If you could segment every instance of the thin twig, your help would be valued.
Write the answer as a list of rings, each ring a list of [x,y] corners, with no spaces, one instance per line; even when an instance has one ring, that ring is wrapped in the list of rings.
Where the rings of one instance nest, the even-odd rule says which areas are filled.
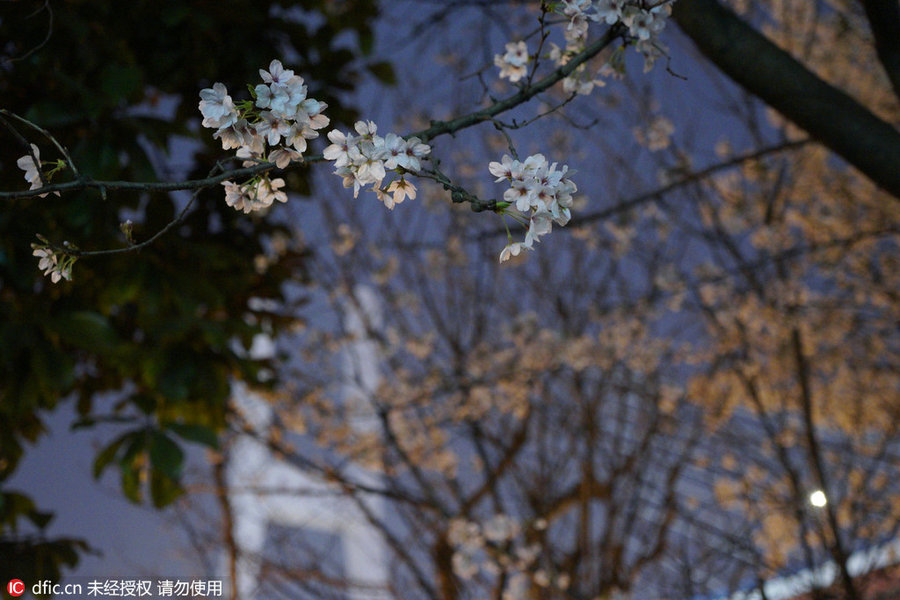
[[[81,176],[74,162],[65,147],[51,134],[45,129],[27,119],[0,107],[0,113],[16,120],[28,126],[37,131],[47,138],[59,151],[65,159],[74,176],[79,180]]]
[[[48,25],[47,32],[43,40],[36,46],[32,48],[24,54],[22,56],[6,59],[8,63],[18,62],[24,60],[45,46],[52,36],[54,16],[52,8],[50,7],[49,0],[45,0],[44,4],[32,13],[26,17],[26,19],[31,18],[38,14],[42,10],[46,9],[48,14]]]
[[[206,188],[201,187],[195,190],[190,199],[179,213],[176,218],[171,221],[145,241],[135,244],[131,244],[126,247],[120,248],[102,250],[88,251],[73,250],[70,248],[59,249],[70,255],[80,257],[119,254],[136,251],[151,244],[183,221],[201,191]],[[219,163],[211,170],[209,179],[214,179],[213,175],[216,171],[222,169]],[[257,166],[275,166],[268,164]]]

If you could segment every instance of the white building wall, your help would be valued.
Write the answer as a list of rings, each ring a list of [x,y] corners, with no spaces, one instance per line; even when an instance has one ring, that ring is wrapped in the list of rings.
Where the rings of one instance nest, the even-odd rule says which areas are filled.
[[[340,536],[344,571],[349,581],[360,584],[359,589],[347,591],[347,598],[362,600],[375,600],[386,596],[377,590],[384,588],[388,575],[387,552],[381,534],[371,526],[355,501],[334,493],[335,489],[315,475],[279,460],[260,442],[250,436],[243,436],[235,441],[227,471],[227,477],[234,520],[234,537],[240,553],[235,584],[241,600],[253,599],[259,586],[260,558],[263,554],[267,528],[271,525],[300,528]],[[339,385],[343,401],[357,404],[352,422],[358,429],[367,430],[374,426],[374,414],[369,399],[380,380],[377,346],[365,332],[381,325],[377,298],[369,288],[362,287],[355,289],[356,301],[345,305],[344,326],[356,339],[346,350],[342,360],[343,381]],[[266,402],[237,387],[234,401],[256,431],[265,432],[273,420],[271,409]],[[380,518],[384,515],[383,501],[378,495],[362,496],[365,509]],[[374,488],[380,483],[377,477],[360,469],[351,468],[349,472],[355,480]],[[260,494],[252,492],[254,488],[279,492]]]

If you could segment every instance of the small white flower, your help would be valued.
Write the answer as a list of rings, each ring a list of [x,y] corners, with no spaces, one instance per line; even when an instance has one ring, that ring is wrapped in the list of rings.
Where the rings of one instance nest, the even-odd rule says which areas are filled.
[[[531,185],[525,181],[519,180],[513,180],[510,188],[504,194],[505,201],[515,205],[520,212],[524,212],[528,211],[532,204],[533,195]]]
[[[50,248],[40,247],[36,244],[32,244],[34,250],[32,255],[40,257],[38,268],[46,274],[55,269],[57,265],[57,258],[54,252]]]
[[[495,182],[512,179],[513,165],[515,161],[508,155],[504,154],[502,158],[502,162],[490,162],[488,167],[491,174],[497,178]]]
[[[524,244],[520,242],[517,242],[508,244],[508,245],[502,249],[499,259],[499,262],[504,262],[508,260],[514,256],[518,256],[523,248],[525,248]]]
[[[269,206],[276,200],[283,203],[287,201],[287,194],[279,188],[285,187],[285,181],[281,178],[271,179],[266,175],[260,179],[257,189],[257,196],[260,202],[265,206]]]
[[[201,100],[199,104],[200,111],[204,118],[201,124],[205,127],[220,129],[231,125],[237,121],[238,115],[232,100],[228,93],[225,85],[217,82],[212,88],[208,88],[201,90],[200,94]]]
[[[373,187],[373,191],[375,194],[377,199],[385,205],[389,210],[393,210],[394,206],[394,202],[392,196],[379,187]]]
[[[21,157],[17,160],[17,166],[21,169],[25,171],[25,179],[32,184],[31,190],[41,186],[39,171],[40,159],[40,152],[38,147],[34,144],[30,144],[31,149],[34,157],[27,154]]]
[[[226,204],[240,211],[248,213],[252,210],[249,195],[249,191],[245,186],[234,183],[230,181],[223,181],[222,184],[225,188],[226,196]]]
[[[407,162],[406,157],[406,143],[403,138],[393,133],[388,133],[384,139],[384,149],[386,153],[385,168],[389,169],[393,169],[397,168],[399,159],[404,161],[402,162]]]
[[[286,119],[271,111],[263,111],[260,115],[262,121],[255,126],[258,134],[266,138],[269,144],[273,146],[277,144],[283,136],[285,137],[291,133],[291,126]]]
[[[652,32],[651,27],[653,24],[654,18],[649,12],[645,11],[638,7],[629,6],[623,15],[622,20],[628,27],[631,35],[643,41],[650,39]]]
[[[539,241],[540,236],[550,233],[552,229],[552,216],[548,213],[544,212],[534,214],[530,220],[524,243],[526,247],[531,248],[534,241]]]
[[[213,134],[213,139],[221,139],[223,149],[226,150],[234,149],[246,145],[250,138],[256,135],[255,129],[252,129],[246,119],[241,119],[230,125],[219,129]]]
[[[291,161],[298,161],[302,159],[301,153],[294,149],[287,147],[280,147],[270,153],[267,161],[275,163],[278,168],[286,168]]]
[[[282,83],[295,76],[293,70],[285,70],[282,64],[279,60],[275,59],[270,62],[269,71],[261,69],[259,71],[260,76],[265,83]]]
[[[405,157],[398,158],[398,164],[411,172],[417,172],[421,170],[421,166],[420,159],[431,153],[431,147],[427,144],[423,143],[418,137],[411,137],[406,142],[406,146]]]
[[[32,143],[30,145],[34,158],[30,155],[21,156],[17,161],[17,166],[25,172],[24,178],[31,184],[29,190],[34,190],[43,187],[43,183],[40,173],[40,152],[38,147]],[[41,199],[46,197],[49,193],[40,194]],[[53,194],[60,196],[58,191]]]
[[[603,19],[609,26],[622,19],[625,8],[628,0],[596,0],[596,11],[598,19]]]
[[[370,121],[357,121],[354,126],[355,129],[359,135],[365,138],[367,137],[370,138],[376,135],[377,130],[377,126],[374,122]]]
[[[393,203],[398,204],[403,202],[405,198],[415,199],[417,190],[413,183],[404,179],[394,180],[389,186],[387,191],[393,193]]]
[[[494,58],[494,64],[501,69],[499,76],[502,78],[507,78],[514,83],[518,81],[527,74],[527,63],[529,58],[527,47],[524,41],[506,43],[506,51],[503,55],[497,54]]]
[[[323,155],[326,160],[334,161],[336,169],[350,164],[349,147],[351,140],[342,132],[338,130],[332,130],[326,135],[333,143],[324,149]]]

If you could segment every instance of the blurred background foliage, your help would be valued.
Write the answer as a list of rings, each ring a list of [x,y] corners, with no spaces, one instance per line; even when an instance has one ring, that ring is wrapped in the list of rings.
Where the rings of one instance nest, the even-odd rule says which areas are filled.
[[[254,386],[272,385],[269,360],[251,360],[244,351],[265,322],[275,330],[288,322],[285,316],[247,307],[251,297],[282,300],[285,280],[304,281],[305,248],[282,251],[261,270],[253,261],[286,226],[265,218],[253,221],[226,206],[220,186],[201,192],[184,224],[141,253],[79,260],[72,281],[54,285],[39,272],[30,246],[39,232],[56,245],[68,240],[85,251],[125,246],[119,223],[132,218],[136,242],[145,239],[170,222],[187,198],[183,195],[114,192],[104,199],[96,190],[39,198],[5,200],[0,215],[0,487],[0,568],[28,581],[59,578],[61,568],[74,565],[91,540],[50,539],[42,532],[53,515],[40,511],[40,501],[15,492],[5,483],[45,428],[43,419],[63,402],[76,402],[79,428],[112,421],[122,431],[95,459],[95,476],[112,467],[120,470],[122,490],[129,499],[164,506],[179,495],[185,442],[216,446],[216,434],[225,424],[230,383],[237,378]],[[388,83],[394,78],[390,65],[369,60],[376,7],[372,0],[273,2],[266,6],[247,0],[229,2],[140,0],[126,4],[71,0],[51,3],[28,1],[0,3],[0,106],[47,128],[70,152],[81,173],[96,180],[154,181],[167,178],[154,155],[189,163],[175,165],[192,179],[206,176],[217,160],[226,155],[207,132],[199,132],[198,91],[222,80],[237,100],[274,57],[305,78],[311,95],[328,103],[332,123],[352,122],[357,113],[341,101],[366,72]],[[0,190],[26,189],[27,184],[15,161],[27,151],[7,128],[0,146]],[[42,160],[57,160],[55,148],[38,133],[11,121],[20,134],[40,147]],[[295,168],[287,181],[294,192],[310,193],[305,172]],[[190,137],[198,151],[170,149],[177,136]],[[96,401],[102,392],[115,392],[108,403]]]

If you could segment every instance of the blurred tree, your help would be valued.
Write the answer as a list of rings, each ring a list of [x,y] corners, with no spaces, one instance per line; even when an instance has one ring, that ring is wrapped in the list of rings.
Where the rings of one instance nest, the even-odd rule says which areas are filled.
[[[572,219],[571,233],[501,271],[485,247],[499,236],[441,203],[443,191],[423,189],[419,197],[433,212],[395,228],[344,199],[323,203],[317,257],[271,251],[279,229],[264,220],[247,229],[216,193],[202,194],[183,228],[136,261],[89,262],[70,292],[54,288],[33,299],[34,264],[26,249],[34,231],[115,246],[122,212],[90,195],[11,201],[2,218],[18,237],[5,248],[3,294],[12,298],[6,379],[20,428],[8,455],[39,432],[36,409],[50,407],[66,392],[77,393],[87,423],[95,422],[93,393],[124,388],[127,395],[112,420],[145,415],[98,457],[97,468],[118,463],[126,495],[138,499],[145,478],[158,505],[175,495],[182,453],[173,436],[208,442],[227,420],[233,429],[213,471],[223,518],[208,539],[231,553],[233,571],[240,555],[223,467],[233,435],[254,435],[278,457],[318,476],[363,509],[369,494],[384,497],[389,517],[365,515],[387,544],[392,571],[383,591],[399,598],[576,598],[704,596],[757,586],[786,571],[834,566],[842,599],[865,598],[851,571],[851,555],[896,536],[900,401],[897,205],[900,107],[896,93],[896,2],[732,0],[678,0],[674,19],[717,67],[767,104],[724,84],[720,73],[703,80],[684,46],[671,54],[705,84],[686,100],[682,79],[611,85],[592,103],[550,86],[567,75],[594,77],[578,60],[624,72],[629,60],[610,43],[634,43],[617,24],[546,79],[545,59],[563,56],[549,44],[552,18],[515,3],[447,1],[423,12],[412,37],[447,22],[446,39],[429,34],[442,83],[475,73],[459,97],[425,83],[397,99],[408,131],[417,123],[406,102],[414,95],[433,114],[467,115],[422,130],[429,139],[489,120],[495,129],[462,150],[434,152],[452,182],[430,172],[458,200],[483,211],[494,193],[482,185],[486,157],[529,145],[518,131],[530,123],[543,151],[590,165],[584,180],[597,207]],[[119,123],[145,123],[127,108],[149,101],[140,77],[134,94],[102,109],[67,87],[50,102],[39,102],[48,74],[76,70],[35,66],[33,89],[10,106],[58,133],[95,176],[149,180],[142,143],[162,145],[195,115],[192,102],[182,102],[172,122],[156,119],[107,143],[104,136]],[[276,416],[262,432],[245,415],[225,409],[231,376],[261,385],[260,368],[278,370],[275,361],[251,363],[230,344],[236,336],[247,347],[263,321],[292,313],[278,285],[300,260],[321,289],[307,331],[292,338],[303,364],[285,364],[266,398]],[[505,101],[487,81],[498,30],[506,41],[540,39],[539,65]],[[240,67],[197,56],[195,75],[171,93],[192,99],[203,76],[238,89],[273,54],[268,48]],[[334,383],[346,376],[342,357],[362,336],[381,361],[377,388],[362,380],[355,395]],[[313,52],[291,61],[330,105],[352,60],[317,67]],[[116,46],[84,80],[114,90],[130,89],[129,53]],[[315,579],[321,553],[309,553],[293,578],[311,594],[342,594],[353,582]],[[150,234],[173,220],[171,200],[135,199],[137,227]],[[385,310],[358,329],[337,325],[350,313],[367,315],[354,290],[370,285]],[[276,299],[281,308],[244,321],[251,296]],[[178,34],[179,59],[209,50]],[[183,264],[218,265],[205,286]],[[545,90],[544,105],[500,116]],[[433,3],[395,7],[392,24]],[[85,106],[81,129],[64,118],[79,101]],[[327,22],[348,3],[322,3]],[[275,262],[260,273],[252,259],[264,253]],[[811,510],[808,497],[821,490],[828,503]],[[210,169],[212,153],[198,156],[198,174]],[[23,60],[51,60],[46,46],[31,54]],[[416,82],[423,53],[403,79]],[[43,520],[28,504],[13,514]],[[377,63],[370,70],[390,82],[393,74]],[[22,186],[19,171],[8,174],[9,189]],[[264,19],[247,5],[238,18]],[[23,149],[17,146],[0,164],[11,165]],[[230,35],[219,23],[205,35]],[[261,26],[253,42],[276,25]]]
[[[862,2],[730,1],[744,21],[715,2],[677,2],[677,22],[715,61],[732,46],[745,49],[724,71],[783,114],[724,83],[720,73],[686,101],[683,83],[672,78],[650,84],[608,84],[597,103],[572,102],[524,134],[513,121],[494,122],[508,137],[489,130],[461,151],[441,153],[463,186],[486,196],[484,156],[539,145],[548,155],[580,158],[596,172],[584,175],[593,209],[575,214],[571,233],[502,269],[492,261],[493,245],[507,233],[484,228],[423,191],[430,215],[405,215],[402,227],[360,216],[357,203],[329,202],[330,221],[310,270],[326,285],[339,328],[316,327],[293,339],[302,362],[291,366],[290,387],[265,399],[276,415],[263,431],[236,419],[237,436],[254,435],[278,460],[315,475],[362,508],[374,494],[383,500],[383,512],[365,512],[370,527],[381,533],[391,571],[379,593],[391,598],[635,598],[710,598],[741,591],[772,598],[769,581],[798,572],[778,593],[856,600],[879,597],[859,574],[878,567],[900,530],[900,427],[900,317],[896,173],[900,107],[878,49],[869,26]],[[268,578],[291,582],[290,597],[345,597],[368,592],[357,580],[315,578],[320,552],[293,549],[256,556]],[[485,70],[481,57],[451,50],[445,78]],[[493,3],[477,15],[514,41],[517,23]],[[363,343],[378,360],[376,386],[366,368],[350,369],[350,386],[346,361]],[[450,2],[421,19],[427,24],[466,14],[474,3]],[[206,548],[221,548],[231,520],[208,523]],[[486,44],[471,26],[465,43],[445,28],[448,49]],[[232,490],[220,479],[219,497],[279,494],[267,488]],[[637,140],[655,151],[638,155],[622,133],[633,123]],[[672,50],[675,72],[687,48]],[[543,111],[568,97],[548,95]],[[321,489],[279,492],[314,497]],[[345,324],[363,314],[363,331]],[[690,19],[724,20],[695,27]],[[768,40],[746,29],[763,26]],[[464,112],[462,99],[445,112]],[[721,39],[722,50],[703,45]]]

